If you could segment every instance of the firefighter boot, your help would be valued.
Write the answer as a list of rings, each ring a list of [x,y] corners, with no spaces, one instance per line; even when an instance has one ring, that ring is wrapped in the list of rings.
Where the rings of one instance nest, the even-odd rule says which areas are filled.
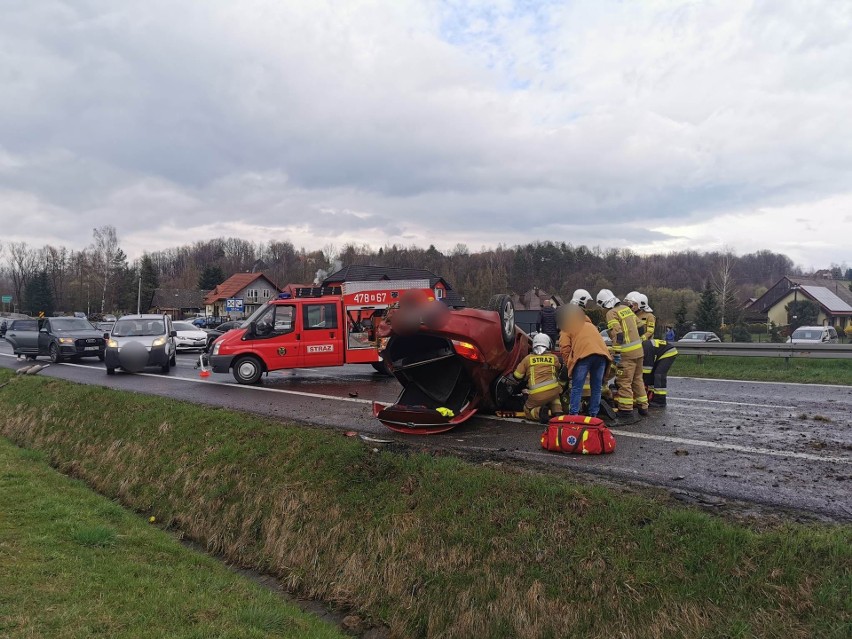
[[[623,410],[616,411],[616,418],[613,425],[617,427],[635,424],[640,421],[640,417],[635,409],[630,411],[621,411]]]
[[[649,405],[651,407],[661,408],[665,408],[667,404],[666,403],[666,395],[655,394],[653,398],[650,400]]]
[[[649,414],[648,408],[644,408],[640,407],[638,410],[638,415],[641,417],[647,417]]]
[[[548,424],[551,416],[551,411],[549,406],[545,405],[540,408],[538,419],[541,424]]]

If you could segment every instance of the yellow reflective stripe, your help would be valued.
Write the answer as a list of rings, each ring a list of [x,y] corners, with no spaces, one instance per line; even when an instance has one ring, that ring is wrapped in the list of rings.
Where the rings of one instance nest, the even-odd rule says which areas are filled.
[[[635,402],[640,404],[644,404],[648,403],[648,399],[646,394],[645,396],[640,396],[635,398]]]
[[[559,388],[558,382],[552,382],[554,383],[549,383],[545,386],[535,388],[530,390],[530,395],[537,394],[550,390],[554,389]]]
[[[520,380],[524,378],[524,375],[521,373],[515,370],[514,375],[515,378]]]
[[[621,346],[620,349],[621,352],[629,352],[637,350],[642,348],[642,344],[641,339],[640,341],[634,342]]]
[[[652,367],[644,367],[643,365],[643,374],[650,374],[652,371]]]
[[[632,406],[633,402],[633,398],[627,398],[617,397],[617,400],[619,404],[623,404],[625,405]]]
[[[658,357],[658,359],[661,359],[673,357],[678,355],[678,354],[677,350],[673,348],[673,349],[667,351]]]
[[[615,319],[611,320],[607,322],[607,326],[610,330],[611,329],[620,324],[619,320]]]
[[[586,384],[583,386],[583,390],[591,390],[591,388],[590,384]]]
[[[655,389],[655,394],[659,396],[663,396],[667,395],[667,391],[664,389]]]

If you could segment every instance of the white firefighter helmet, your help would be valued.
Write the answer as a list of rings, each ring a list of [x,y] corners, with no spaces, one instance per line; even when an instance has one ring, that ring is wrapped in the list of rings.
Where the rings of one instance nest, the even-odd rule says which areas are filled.
[[[623,301],[627,303],[632,306],[633,305],[640,308],[642,295],[637,291],[631,291],[625,296]]]
[[[543,333],[538,333],[533,339],[532,347],[533,353],[539,355],[551,350],[552,346],[551,338],[547,335]]]
[[[653,312],[653,310],[649,304],[647,295],[643,294],[640,294],[640,298],[639,307],[642,310],[649,312]]]
[[[605,309],[612,309],[620,300],[608,289],[601,289],[597,296],[596,301],[599,306]]]
[[[569,303],[577,305],[581,307],[585,308],[592,299],[591,295],[586,289],[582,289],[575,290]]]

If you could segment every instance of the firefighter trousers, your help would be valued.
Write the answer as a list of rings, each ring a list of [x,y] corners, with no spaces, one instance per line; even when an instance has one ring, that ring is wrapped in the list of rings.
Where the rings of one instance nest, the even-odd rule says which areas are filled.
[[[648,383],[648,387],[653,389],[654,394],[651,403],[660,406],[665,406],[667,398],[667,376],[676,356],[672,356],[660,359],[656,362],[650,375],[650,383]]]
[[[635,406],[646,410],[648,401],[643,378],[642,357],[634,359],[622,359],[616,370],[617,400],[617,411],[631,412]]]
[[[558,415],[563,413],[561,399],[560,401],[561,388],[557,387],[540,393],[534,393],[529,395],[524,407],[524,413],[527,418],[538,422],[542,406],[549,406],[551,415]]]

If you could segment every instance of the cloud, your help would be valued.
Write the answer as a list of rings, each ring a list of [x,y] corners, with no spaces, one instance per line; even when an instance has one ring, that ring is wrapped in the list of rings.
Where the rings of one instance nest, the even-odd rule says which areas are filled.
[[[762,230],[744,239],[735,225],[711,223],[722,219],[763,219],[758,211],[797,207],[819,216],[827,203],[852,193],[852,119],[852,4],[831,2],[624,2],[605,0],[571,2],[343,0],[164,1],[48,0],[6,8],[0,27],[0,203],[0,221],[10,237],[42,243],[45,235],[21,219],[21,210],[62,230],[50,236],[76,246],[87,244],[92,226],[114,222],[130,251],[160,248],[228,231],[256,239],[286,239],[313,247],[350,241],[378,244],[395,241],[475,246],[543,239],[644,249],[681,245],[685,229],[712,228],[712,242],[735,242],[745,250],[787,248],[784,238]],[[842,257],[850,222],[835,216],[837,227],[821,243],[791,247],[805,262]]]

